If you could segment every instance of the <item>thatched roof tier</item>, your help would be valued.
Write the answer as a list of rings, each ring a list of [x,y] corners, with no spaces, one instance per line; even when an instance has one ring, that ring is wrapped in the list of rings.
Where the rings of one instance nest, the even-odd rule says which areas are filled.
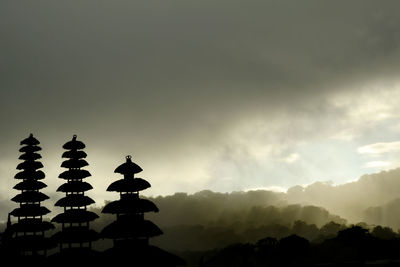
[[[61,223],[78,223],[89,222],[94,220],[98,218],[98,215],[93,212],[81,209],[74,209],[72,210],[68,210],[64,213],[59,214],[56,216],[51,220],[52,222]]]
[[[87,155],[84,151],[80,150],[68,150],[70,151],[66,151],[62,154],[62,158],[79,159],[88,157],[87,156]]]
[[[21,147],[19,150],[19,152],[28,153],[36,152],[41,150],[41,147],[39,146],[24,146],[25,147]]]
[[[119,173],[128,176],[133,176],[133,175],[142,171],[143,171],[142,168],[133,162],[132,162],[131,158],[133,158],[129,155],[127,156],[126,157],[126,162],[120,165],[116,168],[114,172],[117,173]]]
[[[57,233],[53,235],[53,237],[57,242],[68,243],[90,242],[91,242],[95,241],[99,239],[99,235],[96,231],[89,229],[86,227],[81,227],[75,226],[77,227],[72,227],[64,228],[63,231],[57,232]]]
[[[104,238],[120,239],[133,238],[147,238],[162,235],[163,233],[160,228],[150,221],[148,220],[127,220],[121,219],[116,221],[115,221],[105,227],[101,232],[101,236]]]
[[[41,158],[42,158],[40,154],[32,152],[26,152],[28,153],[21,154],[19,158],[21,160],[30,160],[32,161],[37,160]]]
[[[81,168],[89,165],[88,164],[86,161],[87,160],[79,159],[69,159],[63,162],[62,161],[61,167],[68,168]]]
[[[92,249],[88,247],[65,247],[59,252],[49,255],[46,260],[46,266],[72,266],[76,267],[85,266],[83,267],[90,266],[108,266],[104,264],[103,253]],[[115,266],[115,262],[109,262],[109,266]],[[123,265],[128,265],[125,261]]]
[[[136,192],[144,190],[151,187],[150,183],[145,180],[141,178],[123,178],[125,179],[121,179],[114,182],[108,186],[107,191],[126,192]]]
[[[77,136],[78,135],[74,135],[72,140],[70,141],[69,141],[63,145],[63,148],[69,150],[76,150],[83,149],[85,148],[85,144],[83,142],[76,140]]]
[[[45,175],[43,171],[39,170],[33,171],[35,170],[25,170],[20,172],[19,172],[13,177],[16,179],[23,179],[36,180],[40,180],[45,178]]]
[[[11,229],[16,232],[39,232],[46,231],[52,229],[54,229],[54,225],[52,223],[45,221],[40,220],[42,219],[21,219],[20,221],[14,224],[12,224]]]
[[[56,245],[53,240],[47,238],[42,235],[27,235],[25,236],[18,236],[13,238],[11,242],[11,247],[14,246],[20,250],[31,250],[36,251],[50,249],[54,247]]]
[[[124,199],[113,201],[109,203],[103,208],[102,213],[119,214],[130,214],[150,212],[158,212],[159,210],[155,204],[151,201],[146,199],[134,198],[126,198],[128,199]]]
[[[84,195],[78,194],[70,194],[58,200],[55,204],[55,206],[66,207],[80,207],[87,206],[91,204],[95,203],[95,201],[89,197]]]
[[[34,138],[32,133],[31,133],[28,138],[23,139],[20,143],[20,145],[24,145],[33,146],[40,144],[40,143],[35,137]]]
[[[31,216],[42,216],[47,214],[50,213],[50,209],[49,211],[46,207],[37,205],[36,204],[33,204],[29,205],[22,205],[21,207],[17,208],[14,209],[10,214],[16,217]]]
[[[40,202],[50,198],[48,196],[41,192],[35,191],[26,191],[17,195],[11,199],[13,201],[18,203],[29,202]]]
[[[117,241],[116,246],[109,249],[104,252],[105,264],[109,263],[118,264],[122,265],[127,262],[135,262],[135,265],[140,266],[155,266],[172,267],[181,266],[186,264],[184,260],[177,256],[157,247],[149,245],[150,246],[139,246],[134,243],[136,242],[126,242],[124,239],[124,242]]]
[[[17,165],[17,169],[20,170],[36,170],[42,168],[43,168],[43,164],[41,162],[35,161],[25,161]]]
[[[25,180],[21,182],[20,182],[13,187],[14,189],[19,190],[39,190],[48,186],[42,182],[35,180]]]
[[[76,181],[69,181],[69,182],[62,184],[57,190],[57,192],[84,192],[93,189],[93,188],[90,184],[86,182]]]
[[[70,170],[69,170],[62,172],[59,176],[59,178],[66,179],[66,180],[75,179],[83,179],[91,176],[90,172],[86,170],[74,169]]]

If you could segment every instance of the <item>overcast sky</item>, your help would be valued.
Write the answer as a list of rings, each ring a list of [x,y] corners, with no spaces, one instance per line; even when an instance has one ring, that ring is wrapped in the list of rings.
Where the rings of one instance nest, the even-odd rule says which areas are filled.
[[[32,132],[41,142],[47,192],[50,196],[63,181],[57,178],[60,172],[62,145],[76,134],[87,146],[89,169],[93,176],[87,180],[96,188],[89,193],[98,202],[116,197],[105,191],[106,187],[119,176],[112,172],[129,153],[144,170],[141,176],[152,184],[146,195],[171,194],[178,191],[190,193],[204,189],[224,192],[260,188],[283,190],[295,185],[330,180],[337,185],[359,178],[363,174],[398,167],[400,162],[400,30],[399,1],[242,1],[228,0],[176,1],[110,1],[106,0],[68,1],[2,1],[0,5],[0,196],[6,200],[16,194],[12,189],[19,153],[19,142]]]

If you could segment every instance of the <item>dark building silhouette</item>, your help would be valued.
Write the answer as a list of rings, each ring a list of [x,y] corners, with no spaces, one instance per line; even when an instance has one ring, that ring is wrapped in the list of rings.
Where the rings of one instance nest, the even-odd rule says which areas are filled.
[[[159,212],[157,207],[152,201],[141,198],[138,193],[152,186],[145,179],[133,177],[143,169],[131,161],[131,156],[126,156],[126,162],[117,167],[114,172],[121,174],[125,177],[112,183],[107,189],[107,191],[116,192],[120,193],[120,199],[109,203],[105,206],[101,213],[116,214],[116,220],[104,228],[101,233],[102,237],[112,239],[114,243],[114,247],[105,252],[105,256],[108,261],[122,263],[130,260],[136,266],[172,266],[183,265],[185,262],[178,257],[163,250],[157,247],[149,245],[149,238],[161,235],[163,232],[152,222],[144,218],[144,214],[148,212]]]
[[[63,148],[67,150],[63,153],[62,158],[66,159],[61,166],[68,169],[60,174],[58,177],[67,181],[56,190],[65,193],[65,197],[58,200],[55,205],[64,209],[63,213],[59,214],[52,219],[52,222],[60,223],[62,227],[61,231],[57,232],[53,237],[59,245],[60,253],[69,253],[72,251],[79,252],[91,250],[92,242],[98,239],[98,234],[94,230],[90,229],[90,222],[99,217],[93,212],[87,210],[87,206],[95,203],[93,199],[85,195],[85,192],[92,189],[92,185],[82,180],[91,176],[90,172],[81,168],[89,165],[85,159],[87,155],[83,150],[86,145],[82,142],[77,140],[77,136],[74,135],[72,140],[64,144]]]
[[[21,171],[17,173],[14,178],[20,181],[13,188],[21,192],[11,199],[11,200],[19,204],[19,207],[15,208],[8,216],[7,228],[5,234],[9,250],[20,255],[18,256],[46,256],[47,250],[53,246],[51,240],[45,236],[45,232],[54,228],[53,224],[43,220],[43,216],[51,211],[40,204],[49,197],[40,191],[47,186],[41,180],[45,178],[44,172],[40,169],[44,167],[40,161],[41,155],[37,152],[41,150],[40,143],[31,133],[30,136],[19,143],[24,146],[18,151],[22,152],[19,159],[24,161],[18,165],[17,169]],[[13,223],[11,221],[10,215],[17,217],[17,222]]]

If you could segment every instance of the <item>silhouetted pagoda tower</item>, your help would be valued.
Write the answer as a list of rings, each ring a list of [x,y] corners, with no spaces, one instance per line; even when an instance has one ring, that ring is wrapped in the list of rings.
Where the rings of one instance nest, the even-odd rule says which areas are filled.
[[[175,266],[185,264],[182,259],[159,248],[149,245],[149,238],[161,235],[164,233],[152,222],[144,218],[144,214],[150,212],[159,212],[157,206],[151,201],[146,199],[140,198],[139,192],[151,187],[150,183],[143,179],[134,177],[138,173],[143,169],[131,160],[131,156],[126,156],[126,162],[117,167],[114,172],[121,174],[125,177],[110,184],[106,191],[117,192],[120,194],[120,199],[115,201],[110,202],[103,208],[102,213],[115,214],[116,220],[104,228],[101,233],[101,237],[113,239],[114,247],[106,251],[106,258],[111,262],[123,263],[129,260],[136,266]]]
[[[92,242],[98,239],[98,234],[93,230],[89,228],[89,223],[99,217],[95,213],[87,210],[87,206],[95,203],[93,199],[85,195],[85,192],[92,189],[92,185],[82,180],[91,176],[90,172],[81,168],[89,165],[85,159],[87,155],[83,150],[86,145],[82,142],[77,140],[77,136],[75,134],[72,139],[63,145],[63,148],[67,150],[63,153],[62,158],[67,158],[60,166],[68,169],[60,174],[58,177],[67,181],[56,190],[59,192],[64,192],[66,196],[56,201],[55,206],[64,208],[64,212],[55,216],[51,221],[62,224],[62,230],[53,236],[59,244],[60,252],[66,250],[70,251],[75,250],[75,251],[90,250],[92,246]]]
[[[37,152],[41,150],[40,143],[31,133],[30,136],[19,143],[24,146],[18,151],[22,152],[19,159],[24,161],[18,165],[17,169],[21,171],[17,173],[14,178],[21,181],[14,186],[14,189],[22,191],[10,200],[19,203],[19,207],[15,208],[9,215],[8,219],[7,228],[11,238],[10,243],[14,250],[22,256],[46,256],[47,252],[53,245],[49,238],[46,238],[45,233],[46,231],[54,228],[53,224],[43,220],[43,216],[51,211],[40,204],[49,197],[40,191],[47,186],[41,180],[45,178],[44,172],[40,170],[43,166],[39,160],[42,156]],[[10,215],[17,217],[17,222],[11,224]]]

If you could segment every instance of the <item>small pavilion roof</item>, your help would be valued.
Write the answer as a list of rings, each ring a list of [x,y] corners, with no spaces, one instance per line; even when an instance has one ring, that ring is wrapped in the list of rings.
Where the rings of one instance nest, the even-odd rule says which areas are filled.
[[[13,177],[16,179],[25,179],[36,180],[40,180],[45,178],[45,175],[43,171],[39,170],[25,170],[20,172],[19,172]]]
[[[39,146],[24,146],[20,148],[19,151],[20,152],[28,152],[26,153],[36,152],[41,150],[41,147]]]
[[[142,171],[143,171],[141,167],[136,164],[137,163],[132,162],[131,158],[133,158],[129,155],[127,156],[126,157],[126,162],[118,166],[114,171],[115,173],[119,173],[125,175],[133,175]]]
[[[95,231],[91,229],[89,229],[85,226],[81,227],[77,226],[72,227],[64,228],[63,231],[58,232],[52,236],[57,242],[69,243],[73,243],[88,242],[95,241],[99,239],[99,234]]]
[[[60,223],[78,223],[89,222],[94,220],[98,218],[98,216],[96,213],[82,209],[75,209],[71,210],[67,210],[66,212],[56,215],[51,221],[53,222]]]
[[[133,242],[130,246],[128,241],[123,244],[124,245],[115,246],[109,249],[104,252],[106,257],[110,258],[114,262],[122,265],[127,262],[134,262],[139,266],[160,266],[173,267],[179,266],[186,265],[186,262],[181,258],[158,247],[150,245],[146,246],[138,246]]]
[[[20,160],[30,160],[32,161],[37,160],[41,158],[41,155],[37,153],[33,152],[26,152],[22,154],[19,157]]]
[[[70,194],[58,200],[55,204],[55,206],[66,207],[78,207],[87,206],[96,202],[91,198],[87,196],[79,194]]]
[[[62,172],[59,176],[59,178],[66,179],[66,180],[75,179],[83,179],[91,176],[90,172],[86,170],[78,169],[72,169]]]
[[[17,169],[20,170],[36,170],[42,168],[43,168],[43,164],[41,162],[37,161],[25,161],[17,165]]]
[[[18,203],[29,202],[40,202],[50,198],[48,196],[41,192],[35,191],[26,191],[17,195],[11,199],[13,201]]]
[[[89,165],[88,164],[86,161],[87,160],[80,159],[76,159],[70,158],[72,159],[64,160],[66,161],[62,162],[61,167],[68,168],[81,168]]]
[[[64,149],[73,150],[85,149],[85,145],[82,141],[78,141],[77,139],[77,135],[73,135],[73,137],[71,141],[66,142],[63,146]]]
[[[62,154],[62,158],[66,158],[77,159],[86,158],[87,156],[87,155],[84,151],[80,150],[68,150],[70,151],[66,151]]]
[[[45,221],[43,221],[40,219],[21,219],[19,222],[12,224],[12,230],[16,232],[38,232],[50,230],[55,228],[53,224],[49,222]]]
[[[121,214],[130,214],[150,212],[158,212],[159,210],[155,204],[151,201],[150,200],[137,198],[138,199],[129,198],[131,199],[124,199],[113,201],[109,203],[103,208],[102,213]]]
[[[57,192],[84,192],[93,189],[93,188],[89,183],[80,181],[72,181],[65,183],[58,187]]]
[[[40,142],[34,137],[33,136],[32,132],[27,138],[23,139],[20,143],[20,145],[25,145],[34,146],[40,144]]]
[[[115,239],[122,238],[137,238],[142,237],[147,238],[162,235],[163,233],[159,227],[152,222],[148,220],[117,220],[106,226],[101,232],[101,236],[105,238],[111,238]]]
[[[14,189],[19,190],[39,190],[48,186],[42,182],[35,180],[25,180],[21,182],[20,182],[13,187]]]
[[[46,237],[42,235],[21,235],[14,237],[11,242],[11,246],[16,246],[20,249],[25,250],[34,250],[36,251],[41,250],[50,249],[56,246],[56,245],[53,240]]]
[[[33,205],[23,205],[23,206],[16,208],[10,214],[16,217],[21,216],[42,216],[47,214],[50,213],[50,210],[43,206]]]
[[[150,183],[145,180],[141,178],[123,178],[125,179],[121,179],[114,182],[108,186],[107,191],[126,192],[136,192],[144,190],[151,187]]]

